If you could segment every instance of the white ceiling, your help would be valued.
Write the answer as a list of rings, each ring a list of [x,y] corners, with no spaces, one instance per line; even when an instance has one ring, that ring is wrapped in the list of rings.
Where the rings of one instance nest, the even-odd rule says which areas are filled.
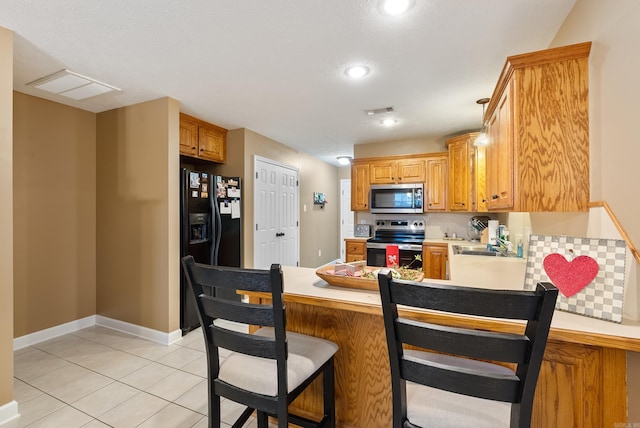
[[[418,0],[408,14],[396,18],[380,14],[375,0],[0,0],[0,25],[14,31],[14,90],[94,112],[102,111],[167,96],[180,100],[181,111],[229,129],[246,128],[334,164],[337,155],[353,155],[353,145],[420,137],[438,139],[480,126],[482,108],[474,101],[490,96],[507,56],[547,48],[576,0]],[[25,84],[65,68],[120,88],[121,92],[75,101],[30,87]],[[381,116],[367,117],[363,110],[393,106],[399,123],[393,128],[380,127]],[[345,66],[364,62],[372,72],[363,80],[351,81],[343,74]]]

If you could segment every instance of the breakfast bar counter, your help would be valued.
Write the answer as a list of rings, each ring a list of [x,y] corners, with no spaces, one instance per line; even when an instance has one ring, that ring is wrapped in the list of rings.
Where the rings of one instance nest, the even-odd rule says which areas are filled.
[[[287,306],[287,330],[303,333],[332,340],[340,347],[335,360],[336,404],[336,419],[338,427],[376,427],[385,428],[391,426],[391,385],[385,335],[379,294],[374,291],[360,290],[331,286],[317,276],[312,268],[284,267],[284,300]],[[627,408],[626,367],[626,351],[640,351],[640,324],[626,321],[621,324],[598,320],[556,310],[536,393],[532,427],[612,427],[616,423],[626,422]],[[430,311],[404,310],[404,316],[435,323],[450,322],[460,326],[486,327],[490,325],[504,331],[513,332],[522,331],[522,324],[510,321],[495,323],[476,317],[464,317],[440,314]],[[297,412],[309,415],[319,414],[321,388],[318,383],[292,404]],[[248,296],[253,302],[269,298],[267,294],[253,293]],[[499,284],[495,288],[523,288],[521,284]],[[432,282],[452,283],[444,280],[427,280]],[[485,286],[480,278],[477,286]]]

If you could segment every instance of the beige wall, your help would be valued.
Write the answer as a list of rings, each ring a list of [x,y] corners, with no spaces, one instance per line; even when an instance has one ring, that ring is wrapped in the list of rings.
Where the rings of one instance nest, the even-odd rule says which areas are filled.
[[[640,223],[637,218],[640,211],[640,200],[637,186],[640,181],[640,169],[637,164],[640,157],[640,146],[637,142],[637,116],[640,109],[640,85],[637,79],[637,72],[640,67],[640,52],[637,45],[640,38],[640,27],[636,24],[640,19],[640,3],[636,0],[617,0],[613,2],[598,0],[578,0],[553,41],[552,47],[587,41],[593,42],[590,58],[590,139],[591,201],[607,201],[637,248],[640,244]],[[640,403],[640,358],[638,354],[628,352],[628,403],[633,404]],[[629,422],[640,423],[640,406],[629,405]],[[636,290],[640,289],[640,284],[635,284]]]
[[[244,187],[243,228],[243,248],[244,266],[253,267],[254,209],[253,199],[254,185],[254,156],[260,156],[297,169],[300,183],[300,266],[314,267],[339,257],[339,193],[338,168],[291,148],[248,129],[229,130],[227,141],[231,164],[238,165],[237,157],[242,156],[245,181]],[[313,192],[324,192],[329,202],[324,209],[313,206]],[[303,212],[305,203],[308,211]]]
[[[14,206],[14,336],[18,337],[95,314],[95,253],[96,249],[95,228],[95,114],[16,92],[14,96],[14,154],[13,158]]]
[[[0,27],[0,93],[0,408],[13,400],[13,282],[13,209],[12,160],[13,96],[13,32]]]
[[[167,333],[179,329],[179,182],[178,177],[179,103],[169,97],[97,114],[97,121],[97,314]]]
[[[339,168],[304,154],[301,157],[300,183],[300,264],[304,267],[317,267],[340,257],[340,247],[339,243],[340,231],[340,183],[338,177]],[[323,206],[313,204],[313,192],[325,193],[327,203]],[[303,210],[306,205],[306,212]]]
[[[426,137],[422,138],[407,139],[367,144],[359,144],[354,146],[354,159],[362,158],[413,154],[420,153],[445,152],[447,149],[445,143],[446,139],[436,139]]]
[[[617,0],[613,2],[604,2],[600,0],[578,0],[553,41],[552,47],[587,41],[593,42],[590,58],[590,133],[591,201],[607,201],[636,246],[640,245],[640,223],[637,219],[640,208],[637,185],[640,181],[640,169],[637,164],[640,157],[640,146],[637,142],[637,115],[640,110],[640,85],[637,80],[637,71],[640,67],[640,53],[637,44],[640,39],[640,27],[636,24],[640,18],[640,3],[636,0]]]

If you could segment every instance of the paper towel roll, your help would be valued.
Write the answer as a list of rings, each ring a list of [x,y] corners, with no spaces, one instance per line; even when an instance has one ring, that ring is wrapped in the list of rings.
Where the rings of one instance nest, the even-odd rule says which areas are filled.
[[[492,245],[497,245],[498,243],[497,238],[499,226],[499,221],[497,220],[489,220],[488,223],[488,233],[489,243]]]

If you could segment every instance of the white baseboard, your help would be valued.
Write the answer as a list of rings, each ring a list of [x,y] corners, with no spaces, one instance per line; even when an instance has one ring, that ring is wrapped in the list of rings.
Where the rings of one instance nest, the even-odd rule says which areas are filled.
[[[4,405],[0,406],[0,427],[6,423],[10,422],[19,418],[20,416],[18,409],[18,404],[16,401],[12,401]]]
[[[84,318],[39,331],[23,336],[14,339],[14,351],[66,334],[72,333],[81,329],[93,326],[96,324],[95,315]]]
[[[177,341],[182,337],[182,333],[180,329],[172,332],[166,333],[155,330],[134,324],[97,315],[96,316],[96,325],[103,326],[114,330],[121,331],[136,336],[158,343],[165,345],[169,345]]]
[[[88,317],[73,321],[53,327],[16,338],[13,340],[14,351],[51,339],[89,327],[96,325],[127,333],[133,335],[158,343],[165,345],[169,345],[176,342],[182,337],[182,333],[180,329],[168,333],[162,332],[141,326],[118,320],[112,319],[98,315],[93,315]]]

